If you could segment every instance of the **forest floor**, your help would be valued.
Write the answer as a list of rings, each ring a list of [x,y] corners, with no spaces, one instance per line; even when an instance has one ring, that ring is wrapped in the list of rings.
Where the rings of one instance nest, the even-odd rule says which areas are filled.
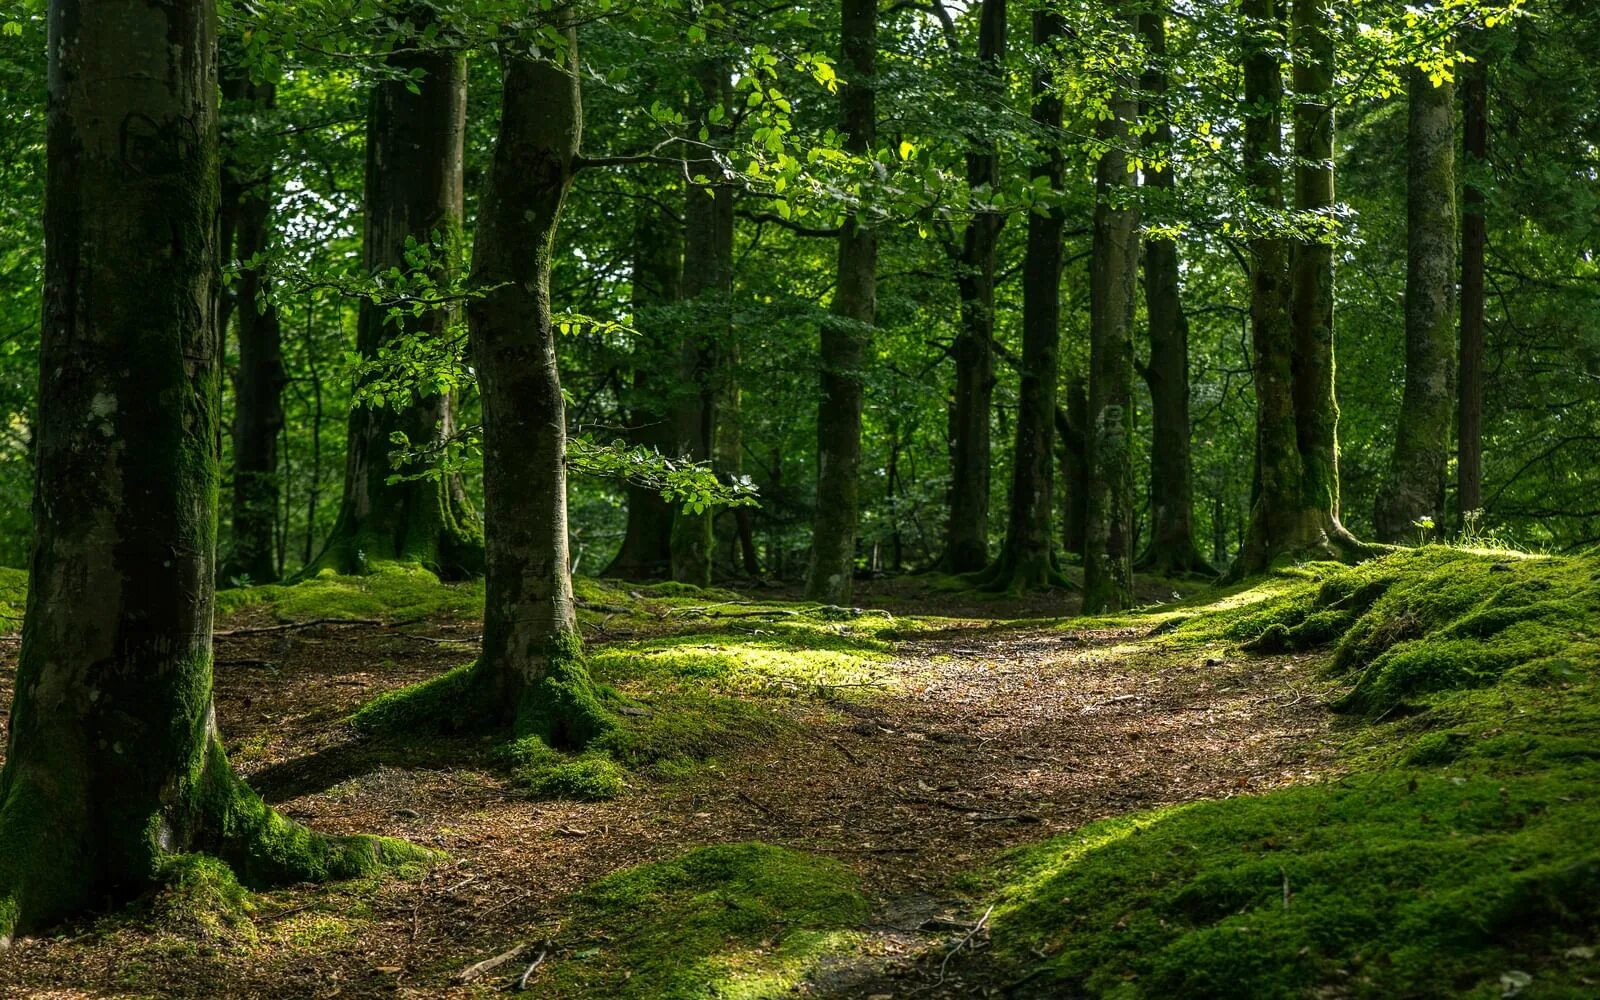
[[[446,852],[440,864],[367,880],[257,892],[238,905],[204,897],[194,913],[169,890],[19,944],[0,966],[0,996],[274,997],[483,996],[517,988],[537,997],[939,997],[1006,995],[1027,983],[1016,965],[986,961],[999,865],[1017,849],[1070,835],[1097,820],[1320,783],[1347,771],[1348,722],[1331,713],[1326,650],[1247,652],[1217,632],[1170,641],[1192,617],[1172,610],[1104,619],[1071,619],[1064,595],[1017,604],[912,582],[869,584],[857,598],[868,613],[844,616],[795,603],[582,581],[583,619],[596,677],[622,691],[637,732],[622,794],[602,802],[533,798],[496,755],[493,738],[363,739],[348,716],[379,693],[428,679],[473,657],[481,589],[402,582],[325,581],[225,595],[217,642],[217,711],[232,762],[278,810],[323,832],[388,833]],[[1205,596],[1205,612],[1225,616],[1281,593],[1269,587]],[[17,642],[0,636],[0,707],[8,706]],[[1025,949],[1041,962],[1060,946],[1042,938]],[[1290,908],[1290,875],[1281,867],[1283,910]]]

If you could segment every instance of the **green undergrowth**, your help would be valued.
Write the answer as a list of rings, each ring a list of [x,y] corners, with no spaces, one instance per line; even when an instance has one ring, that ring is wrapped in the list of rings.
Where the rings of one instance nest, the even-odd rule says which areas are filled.
[[[20,631],[26,603],[27,581],[27,574],[24,570],[0,568],[0,635],[13,633]]]
[[[434,573],[418,565],[401,563],[376,563],[370,573],[356,576],[340,575],[330,569],[295,583],[232,588],[217,592],[217,614],[226,615],[248,607],[265,606],[281,621],[300,621],[316,619],[377,619],[403,621],[439,618],[469,618],[481,616],[484,596],[482,580],[468,583],[442,583]]]
[[[579,930],[560,943],[566,956],[551,963],[531,987],[540,995],[617,1000],[751,1000],[789,996],[818,958],[843,948],[856,938],[871,908],[848,868],[831,860],[758,842],[700,847],[681,856],[612,874],[578,896],[571,926]]]
[[[1345,713],[1337,778],[1257,796],[1243,796],[1106,820],[1015,853],[991,872],[996,953],[1024,995],[1177,996],[1594,996],[1600,970],[1600,556],[1558,558],[1432,547],[1395,553],[1356,567],[1310,566],[1176,609],[1160,609],[1151,645],[1229,645],[1242,657],[1314,652],[1337,692],[1333,707]]]

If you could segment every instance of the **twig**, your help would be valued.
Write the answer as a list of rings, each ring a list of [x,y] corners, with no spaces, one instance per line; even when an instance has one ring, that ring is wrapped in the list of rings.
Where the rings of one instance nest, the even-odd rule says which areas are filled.
[[[1285,869],[1280,865],[1280,873],[1282,876],[1282,893],[1283,907],[1285,911],[1289,910],[1291,893],[1289,880]]]
[[[754,806],[767,815],[776,819],[781,819],[782,817],[772,809],[752,796],[742,790],[738,790],[736,793],[739,798],[749,804]]]
[[[549,943],[547,941],[545,947],[541,949],[538,955],[522,974],[517,983],[516,989],[520,992],[527,989],[529,980],[534,971],[538,969],[545,959],[548,952]]]
[[[830,742],[852,763],[859,765],[861,761],[842,741],[835,737],[829,737]]]
[[[530,946],[530,942],[525,941],[517,944],[512,948],[500,954],[477,963],[459,972],[453,977],[453,981],[458,984],[464,984],[469,983],[496,968],[516,958],[525,952]]]
[[[383,626],[388,624],[380,620],[368,619],[317,618],[301,622],[286,623],[269,626],[243,628],[215,631],[213,635],[219,637],[235,637],[271,633],[308,628],[324,625],[369,626]]]
[[[945,980],[948,963],[956,953],[969,944],[976,935],[986,924],[996,904],[990,904],[984,915],[980,919],[946,955],[941,964],[938,979],[929,988],[934,988],[942,984]]]

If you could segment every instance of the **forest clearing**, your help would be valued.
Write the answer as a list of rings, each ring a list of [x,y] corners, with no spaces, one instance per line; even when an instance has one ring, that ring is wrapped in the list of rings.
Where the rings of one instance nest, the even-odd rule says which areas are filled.
[[[1600,979],[1600,7],[1592,0],[48,0],[0,0],[0,998],[544,997],[553,1000],[1598,997]]]

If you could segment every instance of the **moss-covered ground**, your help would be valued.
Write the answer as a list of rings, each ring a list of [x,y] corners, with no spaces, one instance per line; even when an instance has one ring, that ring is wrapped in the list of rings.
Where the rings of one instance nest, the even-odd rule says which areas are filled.
[[[1184,582],[1149,589],[1164,602],[1108,618],[1044,617],[1061,597],[1010,603],[924,579],[867,590],[862,613],[676,586],[577,581],[588,668],[614,725],[578,753],[499,733],[363,732],[349,721],[363,705],[472,661],[483,590],[403,567],[223,593],[217,709],[230,757],[270,805],[318,830],[392,835],[443,853],[447,860],[331,884],[252,893],[204,856],[174,858],[159,889],[132,907],[90,917],[0,959],[0,992],[154,996],[494,996],[526,979],[527,995],[557,998],[1092,996],[1596,996],[1600,948],[1600,560],[1427,547],[1351,568],[1313,564],[1219,591]],[[0,701],[6,701],[15,640],[0,645]],[[21,585],[0,574],[0,604],[21,609]]]

